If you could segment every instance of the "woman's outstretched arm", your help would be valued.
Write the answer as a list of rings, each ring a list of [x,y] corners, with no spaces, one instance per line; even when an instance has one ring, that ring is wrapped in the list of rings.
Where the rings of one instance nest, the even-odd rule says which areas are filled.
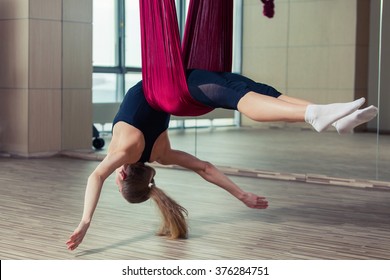
[[[171,149],[168,137],[167,133],[161,135],[159,149],[159,156],[157,160],[160,164],[167,165],[175,164],[195,172],[207,181],[220,187],[227,191],[246,205],[251,208],[264,209],[268,207],[268,202],[265,197],[259,196],[255,194],[244,191],[232,181],[222,172],[211,163],[201,160],[196,157],[185,152]]]
[[[191,155],[181,151],[175,150],[171,150],[166,156],[166,160],[163,160],[159,163],[166,164],[175,164],[194,171],[207,181],[216,185],[222,188],[244,203],[247,206],[251,208],[264,209],[268,207],[268,202],[265,197],[260,196],[243,190],[232,181],[222,172],[212,164],[209,162],[203,161]]]
[[[85,194],[84,203],[84,208],[81,220],[78,226],[71,235],[66,243],[68,249],[73,250],[77,248],[82,241],[88,229],[100,197],[101,190],[103,186],[103,184],[107,177],[115,171],[115,169],[125,163],[126,155],[124,152],[117,152],[112,154],[108,154],[104,159],[91,174],[88,178]]]
[[[73,250],[77,248],[82,241],[89,227],[95,210],[99,200],[102,187],[105,180],[109,176],[118,168],[124,164],[129,164],[135,162],[140,156],[144,147],[143,135],[139,130],[134,127],[123,122],[118,122],[113,129],[113,134],[107,155],[91,174],[88,179],[85,193],[84,204],[84,208],[81,220],[78,226],[71,235],[66,243],[68,249]]]

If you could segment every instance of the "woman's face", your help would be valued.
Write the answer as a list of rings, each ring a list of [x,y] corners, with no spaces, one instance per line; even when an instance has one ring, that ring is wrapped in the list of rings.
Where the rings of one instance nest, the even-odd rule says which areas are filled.
[[[122,192],[123,186],[123,182],[126,178],[128,174],[128,165],[126,164],[116,169],[116,183],[118,186],[120,192]]]

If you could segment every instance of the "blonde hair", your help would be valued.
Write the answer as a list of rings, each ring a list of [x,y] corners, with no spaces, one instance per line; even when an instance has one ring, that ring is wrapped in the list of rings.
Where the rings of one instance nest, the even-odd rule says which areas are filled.
[[[122,191],[123,197],[130,203],[140,203],[152,198],[155,202],[161,214],[162,219],[162,223],[156,235],[165,236],[171,239],[187,238],[188,232],[188,227],[186,217],[188,214],[187,210],[170,197],[163,191],[155,185],[154,178],[156,172],[153,168],[142,163],[137,163],[129,166],[129,170],[128,174],[124,180]]]

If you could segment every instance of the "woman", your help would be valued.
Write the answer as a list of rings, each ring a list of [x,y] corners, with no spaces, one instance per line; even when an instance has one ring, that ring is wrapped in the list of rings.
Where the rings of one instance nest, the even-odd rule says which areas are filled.
[[[187,226],[185,222],[186,210],[166,195],[155,186],[153,178],[155,171],[143,163],[150,162],[157,162],[164,165],[178,165],[197,173],[206,180],[226,190],[250,208],[263,209],[269,207],[266,198],[255,194],[246,192],[240,188],[213,165],[184,152],[172,149],[168,137],[167,130],[170,118],[169,114],[152,109],[145,99],[141,81],[128,91],[114,120],[112,138],[107,155],[88,178],[85,196],[84,209],[81,221],[66,243],[69,250],[74,250],[80,245],[89,227],[98,202],[102,187],[106,178],[116,171],[116,182],[123,196],[131,203],[144,201],[151,197],[156,201],[163,215],[163,224],[159,234],[174,238],[187,237]],[[340,131],[352,130],[356,125],[374,118],[378,110],[372,106],[361,110],[357,109],[365,102],[364,98],[348,103],[338,103],[326,105],[315,105],[305,101],[282,95],[274,89],[266,85],[257,83],[240,75],[228,73],[215,73],[198,70],[193,70],[188,72],[188,86],[192,95],[196,100],[214,108],[221,107],[229,109],[236,109],[247,116],[257,121],[269,121],[308,122],[318,131],[322,131],[332,124]]]

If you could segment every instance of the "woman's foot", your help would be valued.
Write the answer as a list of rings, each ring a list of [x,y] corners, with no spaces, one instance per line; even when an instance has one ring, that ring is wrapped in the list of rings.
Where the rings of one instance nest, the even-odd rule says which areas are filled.
[[[372,105],[368,107],[363,109],[361,109],[356,111],[351,114],[344,117],[332,124],[336,129],[339,134],[344,134],[353,133],[353,129],[358,126],[371,120],[375,117],[376,117],[378,113],[378,109],[374,106]]]
[[[344,103],[337,103],[322,105],[311,104],[307,106],[305,114],[305,121],[313,126],[316,131],[321,132],[325,130],[328,126],[340,119],[356,111],[359,107],[363,105],[365,101],[365,98],[361,98],[352,102]]]

